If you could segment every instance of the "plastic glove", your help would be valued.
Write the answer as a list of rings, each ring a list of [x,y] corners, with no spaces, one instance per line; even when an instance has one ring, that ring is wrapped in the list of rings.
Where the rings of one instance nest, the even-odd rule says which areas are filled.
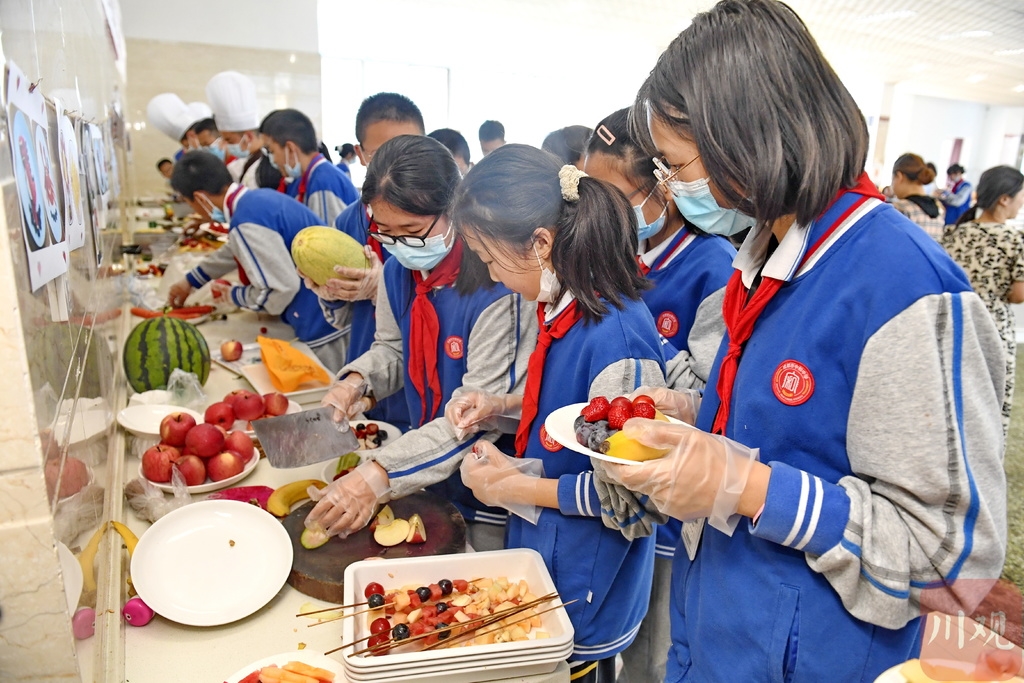
[[[178,308],[183,307],[188,297],[192,291],[192,287],[187,280],[183,279],[171,285],[168,295],[168,304],[173,307]]]
[[[230,301],[230,294],[233,287],[232,283],[226,280],[220,279],[210,282],[210,289],[213,300],[217,303],[220,303]]]
[[[731,536],[741,517],[737,513],[740,501],[751,472],[757,464],[759,449],[752,449],[718,435],[713,435],[691,427],[644,419],[631,419],[624,424],[623,434],[653,448],[671,448],[670,452],[661,458],[634,465],[605,464],[604,469],[608,478],[635,492],[648,495],[655,506],[666,515],[685,521],[707,517],[710,525]]]
[[[390,501],[390,489],[388,476],[385,470],[374,461],[366,461],[344,476],[334,481],[323,490],[311,485],[307,493],[316,504],[304,521],[305,528],[315,531],[325,531],[328,536],[337,536],[344,538],[367,525],[375,512],[377,504]]]
[[[656,409],[666,415],[677,419],[690,425],[695,425],[702,397],[699,391],[690,389],[674,390],[662,387],[642,387],[627,396],[632,400],[641,395],[646,395],[654,400]]]
[[[367,245],[364,249],[364,253],[369,261],[369,266],[365,268],[349,268],[338,265],[334,266],[334,271],[338,274],[339,278],[330,278],[322,285],[317,285],[300,271],[299,273],[307,287],[313,291],[320,298],[327,301],[344,301],[375,300],[379,281],[384,266],[371,247]]]
[[[476,498],[486,505],[501,507],[534,524],[538,521],[541,510],[534,502],[538,495],[538,485],[543,475],[543,462],[538,459],[523,459],[510,457],[502,453],[490,442],[480,441],[473,448],[473,452],[465,457],[460,468],[463,483],[472,490]]]
[[[333,420],[337,423],[342,423],[341,428],[347,428],[347,420],[372,407],[372,401],[368,396],[368,385],[364,378],[357,373],[350,373],[343,379],[335,383],[321,400],[321,406],[334,406]]]
[[[478,391],[470,391],[454,397],[446,405],[444,415],[453,428],[459,441],[478,431],[488,431],[498,429],[510,433],[514,432],[522,412],[522,396],[509,394],[499,395]],[[510,423],[502,425],[497,418],[506,418]]]

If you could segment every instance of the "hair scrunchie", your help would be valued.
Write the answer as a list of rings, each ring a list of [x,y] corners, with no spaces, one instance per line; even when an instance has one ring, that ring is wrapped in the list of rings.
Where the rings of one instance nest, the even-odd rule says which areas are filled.
[[[559,178],[561,190],[561,194],[564,200],[570,202],[575,202],[579,200],[579,182],[582,177],[586,177],[588,175],[570,163],[562,166],[559,172]]]

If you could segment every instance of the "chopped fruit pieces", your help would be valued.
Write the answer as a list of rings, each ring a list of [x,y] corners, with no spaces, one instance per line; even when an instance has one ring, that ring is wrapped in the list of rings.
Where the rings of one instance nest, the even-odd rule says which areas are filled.
[[[600,396],[595,398],[580,412],[586,421],[592,423],[607,418],[610,403],[606,397]]]

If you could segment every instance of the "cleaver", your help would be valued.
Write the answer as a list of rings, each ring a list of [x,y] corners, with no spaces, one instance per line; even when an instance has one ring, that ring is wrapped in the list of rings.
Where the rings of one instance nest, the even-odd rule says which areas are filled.
[[[332,419],[334,407],[326,406],[311,410],[252,421],[252,427],[271,466],[275,468],[294,468],[318,463],[336,458],[359,449],[360,445],[354,433],[349,428],[341,432]]]

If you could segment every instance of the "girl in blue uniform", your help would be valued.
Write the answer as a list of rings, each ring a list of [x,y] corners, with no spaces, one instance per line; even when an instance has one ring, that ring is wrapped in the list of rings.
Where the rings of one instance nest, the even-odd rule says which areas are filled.
[[[669,387],[681,389],[703,389],[725,330],[721,312],[722,302],[736,252],[726,238],[708,234],[682,217],[666,188],[656,181],[654,162],[633,137],[628,126],[628,109],[620,109],[600,122],[588,142],[583,171],[620,189],[633,206],[637,218],[639,247],[637,259],[641,270],[653,286],[642,294],[644,303],[648,306],[664,339]],[[622,654],[623,667],[618,683],[634,683],[664,680],[666,654],[670,643],[668,606],[672,559],[681,534],[681,522],[673,519],[658,527],[651,607],[634,644]]]
[[[727,330],[697,416],[696,429],[644,420],[627,421],[624,432],[651,446],[672,448],[665,457],[632,467],[608,465],[608,476],[646,495],[665,513],[688,522],[672,568],[672,642],[666,681],[869,681],[918,653],[922,605],[956,600],[967,615],[984,595],[974,588],[1000,576],[1006,544],[1005,488],[999,415],[1004,366],[998,333],[963,273],[924,232],[886,203],[863,171],[869,135],[859,108],[794,12],[775,0],[725,0],[696,18],[664,52],[638,96],[632,117],[647,128],[659,159],[659,174],[683,215],[708,214],[708,230],[727,236],[752,227],[737,256],[722,308]]]
[[[492,278],[538,304],[539,338],[531,358],[523,396],[470,394],[449,406],[448,419],[461,430],[498,415],[519,417],[515,453],[543,462],[543,479],[521,473],[513,459],[487,444],[478,444],[462,465],[463,479],[481,501],[511,509],[539,508],[530,522],[516,514],[508,519],[507,546],[536,549],[544,559],[563,601],[576,601],[567,608],[575,629],[575,649],[570,661],[574,681],[614,681],[614,656],[632,643],[645,613],[650,593],[654,550],[653,525],[665,518],[647,513],[641,501],[624,487],[609,485],[586,457],[564,447],[547,436],[543,422],[555,409],[599,396],[614,397],[627,394],[648,381],[663,384],[665,366],[660,342],[652,316],[640,298],[646,284],[634,261],[637,247],[635,212],[619,191],[533,147],[507,144],[488,155],[469,172],[458,193],[455,206],[456,223],[467,244],[486,263]]]
[[[443,417],[443,408],[452,396],[470,390],[500,393],[521,391],[526,365],[536,337],[534,307],[502,285],[491,283],[479,258],[463,246],[448,218],[449,208],[461,174],[446,147],[427,137],[403,135],[382,144],[368,167],[361,200],[373,214],[373,237],[394,256],[386,262],[377,295],[375,340],[368,351],[340,369],[339,380],[325,397],[325,403],[335,406],[337,418],[352,417],[368,399],[402,392],[415,428],[398,439],[370,453],[371,459],[329,486],[305,523],[343,536],[366,525],[378,502],[403,496],[427,486],[454,503],[467,520],[471,545],[480,550],[501,549],[506,511],[481,504],[463,484],[457,470],[465,453],[481,438],[498,439],[498,432],[461,438]]]

